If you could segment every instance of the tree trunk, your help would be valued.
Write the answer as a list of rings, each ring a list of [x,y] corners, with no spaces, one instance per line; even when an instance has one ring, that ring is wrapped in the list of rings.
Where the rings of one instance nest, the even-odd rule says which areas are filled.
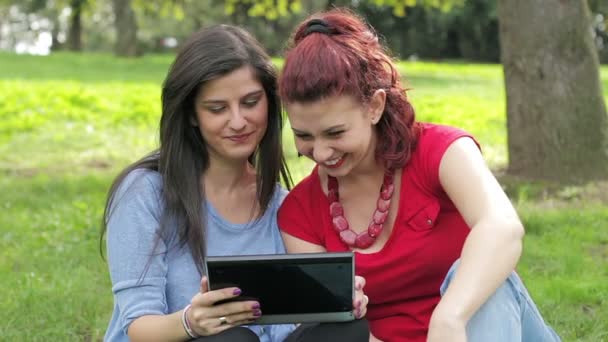
[[[115,48],[115,55],[122,56],[132,57],[138,55],[137,42],[137,31],[138,29],[134,12],[131,4],[131,0],[113,0],[113,5],[115,16],[116,43]]]
[[[82,51],[82,11],[86,0],[72,0],[70,3],[72,13],[71,14],[69,28],[67,45],[69,50],[74,51]]]
[[[57,51],[61,49],[61,44],[59,40],[58,41],[59,29],[59,24],[58,20],[54,19],[53,20],[53,27],[51,31],[52,41],[51,47],[51,51]]]
[[[598,57],[592,37],[590,15],[586,0],[498,0],[501,56],[506,84],[509,165],[508,173],[530,178],[552,180],[562,182],[581,182],[608,177],[608,118],[600,84]]]

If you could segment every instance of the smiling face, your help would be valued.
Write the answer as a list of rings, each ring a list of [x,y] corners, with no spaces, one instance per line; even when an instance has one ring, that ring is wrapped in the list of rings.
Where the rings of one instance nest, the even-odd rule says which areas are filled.
[[[256,77],[254,69],[249,66],[244,66],[228,74],[204,84],[200,89],[195,100],[196,123],[208,147],[211,159],[221,160],[238,161],[246,160],[255,150],[266,132],[268,116],[268,101],[264,88]]]
[[[343,95],[328,97],[317,101],[301,103],[297,102],[286,104],[287,113],[295,136],[295,142],[298,152],[308,157],[314,161],[328,174],[335,177],[343,177],[353,172],[362,171],[371,167],[377,167],[375,160],[376,135],[374,126],[380,119],[384,106],[385,93],[380,91],[376,93],[368,104],[363,104],[351,96]]]

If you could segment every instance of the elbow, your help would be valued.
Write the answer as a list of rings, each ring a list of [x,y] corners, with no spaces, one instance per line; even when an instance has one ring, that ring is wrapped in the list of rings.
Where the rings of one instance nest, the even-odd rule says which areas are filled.
[[[495,215],[491,221],[494,223],[490,226],[498,227],[501,234],[504,239],[511,242],[516,242],[523,243],[523,239],[525,234],[525,230],[523,225],[521,221],[517,215],[514,212],[513,214],[503,215]]]
[[[510,218],[504,218],[500,221],[496,220],[495,222],[501,222],[499,225],[500,229],[498,230],[503,233],[501,235],[505,242],[510,242],[519,244],[523,244],[523,239],[525,234],[525,230],[523,225],[521,221],[516,217]]]
[[[504,223],[503,230],[502,230],[504,234],[503,237],[505,243],[506,243],[505,247],[510,246],[512,247],[506,247],[510,250],[519,258],[523,251],[523,239],[525,235],[525,230],[523,225],[519,219],[514,219]]]
[[[516,217],[501,217],[495,216],[494,218],[483,221],[486,222],[479,227],[483,227],[487,234],[493,236],[495,240],[504,246],[518,246],[518,248],[522,248],[525,231],[524,227],[520,220]]]
[[[515,219],[513,223],[510,224],[510,229],[511,233],[515,240],[522,242],[525,235],[525,229],[522,223],[519,219]]]
[[[525,235],[525,230],[523,225],[520,220],[516,220],[516,223],[514,224],[512,229],[514,237],[518,252],[517,251],[518,258],[520,257],[523,252],[523,239]]]

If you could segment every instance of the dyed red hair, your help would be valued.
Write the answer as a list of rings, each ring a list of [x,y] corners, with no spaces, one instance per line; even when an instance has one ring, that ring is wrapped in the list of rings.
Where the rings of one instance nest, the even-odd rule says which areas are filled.
[[[346,94],[354,97],[363,103],[367,103],[376,90],[383,89],[387,95],[385,108],[381,121],[376,125],[378,141],[375,153],[376,159],[390,169],[402,168],[407,163],[417,140],[418,126],[415,122],[414,110],[408,100],[395,65],[373,31],[364,21],[351,11],[342,9],[333,10],[312,15],[297,27],[292,35],[285,57],[285,63],[279,79],[279,94],[284,102],[313,102],[330,96]],[[321,20],[324,33],[317,30],[311,30],[310,24],[317,23]]]

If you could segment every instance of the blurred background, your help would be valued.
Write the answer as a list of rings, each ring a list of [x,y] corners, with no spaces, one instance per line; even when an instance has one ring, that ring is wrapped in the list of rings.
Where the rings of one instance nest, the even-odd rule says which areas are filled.
[[[222,0],[0,0],[0,294],[0,341],[101,341],[113,306],[108,268],[100,253],[100,225],[107,188],[120,170],[157,146],[161,84],[180,44],[195,30],[218,22],[244,26],[265,45],[280,71],[284,46],[295,25],[312,13],[338,6],[350,7],[369,21],[392,52],[419,120],[458,126],[473,133],[481,144],[485,158],[519,212],[526,228],[524,251],[518,270],[548,322],[568,341],[608,341],[608,113],[608,0],[340,0]],[[288,123],[284,131],[284,145],[294,182],[310,173],[311,163],[297,157]]]
[[[191,33],[200,27],[216,23],[230,23],[245,27],[259,39],[273,56],[280,53],[294,25],[311,13],[337,6],[349,6],[366,18],[385,38],[393,53],[401,59],[465,59],[470,61],[499,62],[500,53],[499,48],[497,2],[493,0],[316,0],[303,1],[285,0],[248,1],[244,0],[210,0],[206,1],[188,0],[0,0],[0,50],[46,55],[53,51],[78,51],[115,52],[119,55],[129,56],[172,51]],[[588,0],[595,41],[602,63],[608,63],[608,2],[601,0]],[[121,32],[117,40],[116,32]]]

